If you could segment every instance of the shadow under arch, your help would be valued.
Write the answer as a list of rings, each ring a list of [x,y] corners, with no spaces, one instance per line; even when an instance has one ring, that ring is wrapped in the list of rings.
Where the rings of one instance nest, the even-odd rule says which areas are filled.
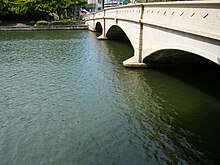
[[[150,54],[150,55],[144,58],[143,61],[145,63],[150,67],[219,67],[217,64],[199,55],[189,52],[181,50],[175,49],[162,49]]]
[[[128,37],[124,31],[118,26],[117,25],[113,25],[108,31],[106,35],[106,36],[108,39],[117,40],[125,40],[130,42],[129,38]]]
[[[101,23],[99,22],[97,22],[95,28],[96,32],[100,32],[103,33],[103,29]]]

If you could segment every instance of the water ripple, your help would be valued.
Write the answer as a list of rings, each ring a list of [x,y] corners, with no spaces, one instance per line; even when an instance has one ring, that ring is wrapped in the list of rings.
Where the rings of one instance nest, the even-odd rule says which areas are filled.
[[[213,105],[220,107],[219,103],[212,99],[204,101],[207,95],[181,82],[153,70],[135,70],[123,68],[121,62],[127,58],[124,53],[132,55],[132,50],[127,44],[110,41],[98,41],[95,34],[87,31],[41,31],[37,32],[1,32],[0,45],[0,146],[0,164],[34,164],[111,164],[190,164],[195,163],[202,164],[215,161],[217,156],[211,157],[207,153],[211,150],[200,148],[201,144],[207,144],[201,133],[194,130],[199,123],[199,115],[198,111],[193,111],[202,100],[208,106]],[[219,114],[218,110],[213,109],[217,117],[213,118],[215,122]],[[181,100],[192,102],[191,106],[185,102]],[[220,128],[215,125],[216,131]],[[200,111],[204,115],[204,109]],[[188,91],[186,95],[183,91]],[[201,98],[196,100],[193,98]]]

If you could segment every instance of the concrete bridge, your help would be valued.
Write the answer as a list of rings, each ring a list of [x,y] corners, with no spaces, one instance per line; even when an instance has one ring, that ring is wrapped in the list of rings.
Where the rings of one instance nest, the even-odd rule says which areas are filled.
[[[186,1],[184,2],[174,2],[152,3],[139,4],[129,5],[112,8],[107,8],[92,14],[85,22],[89,25],[89,29],[93,31],[101,30],[102,33],[99,39],[110,39],[119,37],[123,33],[128,37],[134,50],[134,56],[123,62],[123,65],[129,67],[137,67],[146,66],[146,59],[152,57],[150,56],[156,52],[164,50],[164,51],[177,50],[193,53],[194,55],[202,57],[220,65],[220,1]],[[180,54],[176,56],[182,56]]]

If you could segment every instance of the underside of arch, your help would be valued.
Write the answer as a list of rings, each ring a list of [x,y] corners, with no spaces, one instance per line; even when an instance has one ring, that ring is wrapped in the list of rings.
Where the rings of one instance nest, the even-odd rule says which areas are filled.
[[[130,41],[128,37],[124,31],[118,26],[117,25],[113,25],[108,31],[106,34],[106,36],[108,39],[119,40],[128,40]]]
[[[189,52],[181,50],[175,49],[162,49],[164,50],[159,50],[151,54],[143,59],[143,63],[147,64],[147,66],[152,67],[195,67],[208,66],[212,66],[214,67],[219,66],[216,63],[208,59],[196,54]]]
[[[95,29],[97,32],[101,32],[102,34],[103,30],[102,26],[100,22],[97,22],[95,28]]]

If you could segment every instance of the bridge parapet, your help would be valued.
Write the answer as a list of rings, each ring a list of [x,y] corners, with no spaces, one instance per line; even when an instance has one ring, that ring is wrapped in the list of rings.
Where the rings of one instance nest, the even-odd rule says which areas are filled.
[[[105,15],[103,14],[105,14],[104,10],[102,11],[100,11],[94,14],[94,18],[92,19],[103,19]],[[91,18],[91,17],[90,16],[90,18]]]
[[[169,3],[150,5],[144,5],[144,9],[143,18],[141,22],[152,25],[174,30],[180,31],[197,35],[211,38],[220,40],[220,2],[206,2],[200,1],[202,2],[193,2],[195,3],[189,2]]]
[[[112,10],[106,10],[105,17],[105,18],[109,18],[112,19],[110,18],[117,19],[126,20],[128,21],[139,22],[142,13],[141,12],[141,5],[130,5],[121,7],[115,8],[110,9]]]

